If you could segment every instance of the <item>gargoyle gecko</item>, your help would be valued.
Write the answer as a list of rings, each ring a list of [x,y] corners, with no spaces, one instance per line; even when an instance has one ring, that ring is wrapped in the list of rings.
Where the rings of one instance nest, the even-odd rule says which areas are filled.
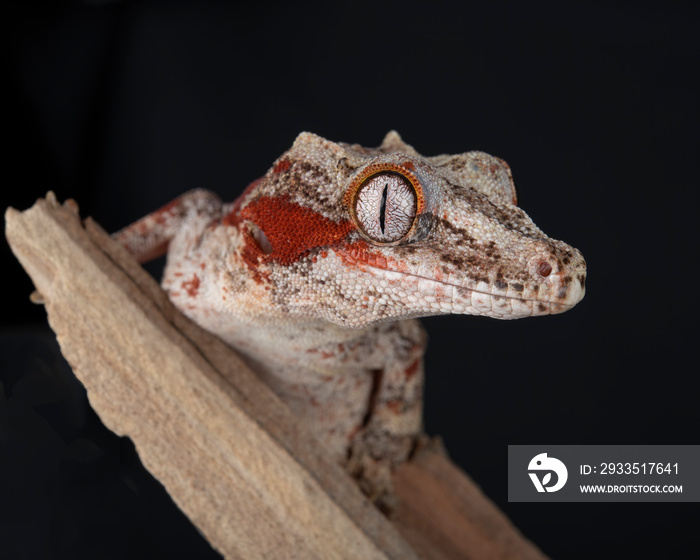
[[[474,314],[506,319],[561,313],[582,299],[587,268],[580,252],[563,242],[548,238],[518,206],[510,169],[504,161],[481,152],[423,157],[391,131],[378,149],[328,141],[312,133],[300,133],[290,150],[277,159],[266,175],[251,184],[235,202],[226,204],[210,191],[193,190],[114,235],[141,263],[168,251],[162,286],[174,304],[187,316],[237,349],[264,381],[291,407],[337,461],[347,466],[371,496],[387,490],[386,473],[408,458],[422,432],[423,356],[427,339],[416,317],[443,314]]]

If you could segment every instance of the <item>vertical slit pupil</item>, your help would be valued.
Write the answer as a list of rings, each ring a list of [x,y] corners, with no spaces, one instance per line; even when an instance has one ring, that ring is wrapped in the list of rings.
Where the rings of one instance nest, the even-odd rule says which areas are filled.
[[[388,188],[388,182],[384,187],[382,195],[379,218],[380,222],[380,228],[383,235],[385,232],[385,220],[386,204]]]

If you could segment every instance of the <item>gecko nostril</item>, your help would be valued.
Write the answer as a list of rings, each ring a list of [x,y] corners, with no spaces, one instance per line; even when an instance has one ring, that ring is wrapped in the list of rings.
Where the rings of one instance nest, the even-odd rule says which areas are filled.
[[[545,261],[541,261],[537,267],[537,273],[541,276],[546,278],[550,275],[552,271],[552,267],[549,263]]]

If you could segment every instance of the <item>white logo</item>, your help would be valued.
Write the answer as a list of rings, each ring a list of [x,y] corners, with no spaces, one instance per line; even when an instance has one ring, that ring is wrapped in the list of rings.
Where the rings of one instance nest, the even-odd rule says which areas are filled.
[[[568,476],[568,472],[566,467],[562,461],[552,457],[547,457],[547,453],[542,453],[535,456],[530,462],[528,466],[528,471],[551,471],[544,474],[541,481],[536,472],[528,472],[538,492],[555,492],[561,489],[566,483]],[[551,470],[557,475],[556,484],[549,486],[552,477]]]

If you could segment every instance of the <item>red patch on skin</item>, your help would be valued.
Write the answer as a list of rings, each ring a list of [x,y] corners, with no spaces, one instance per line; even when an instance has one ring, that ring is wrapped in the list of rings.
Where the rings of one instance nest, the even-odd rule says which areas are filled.
[[[418,358],[412,362],[406,369],[405,371],[405,375],[407,380],[412,378],[417,372],[418,368],[420,364],[420,359]]]
[[[281,173],[286,171],[291,167],[291,163],[288,159],[285,159],[278,161],[275,165],[273,169],[273,173]]]
[[[377,268],[401,272],[407,272],[407,265],[403,262],[397,260],[369,250],[370,245],[362,239],[351,244],[347,244],[335,250],[344,264],[361,268],[365,265]]]
[[[398,414],[402,412],[402,402],[398,400],[391,400],[386,403],[387,408],[392,412],[395,414]]]
[[[435,287],[435,294],[434,292],[435,297],[439,299],[443,299],[445,295],[445,290],[443,285],[438,283]],[[436,279],[440,282],[442,280],[438,279]]]
[[[287,266],[297,261],[308,251],[337,243],[346,237],[356,227],[349,221],[335,222],[308,208],[300,206],[289,201],[288,197],[273,197],[263,196],[251,202],[240,212],[241,220],[249,220],[259,227],[271,244],[273,250],[268,254],[264,254],[250,234],[247,235],[246,246],[252,245],[256,248],[258,262],[274,261]]]
[[[190,281],[182,282],[181,286],[187,293],[191,297],[195,297],[197,296],[200,283],[198,276],[195,273]]]
[[[406,161],[401,164],[403,168],[408,170],[411,171],[415,170],[415,167],[413,163],[409,161]]]

